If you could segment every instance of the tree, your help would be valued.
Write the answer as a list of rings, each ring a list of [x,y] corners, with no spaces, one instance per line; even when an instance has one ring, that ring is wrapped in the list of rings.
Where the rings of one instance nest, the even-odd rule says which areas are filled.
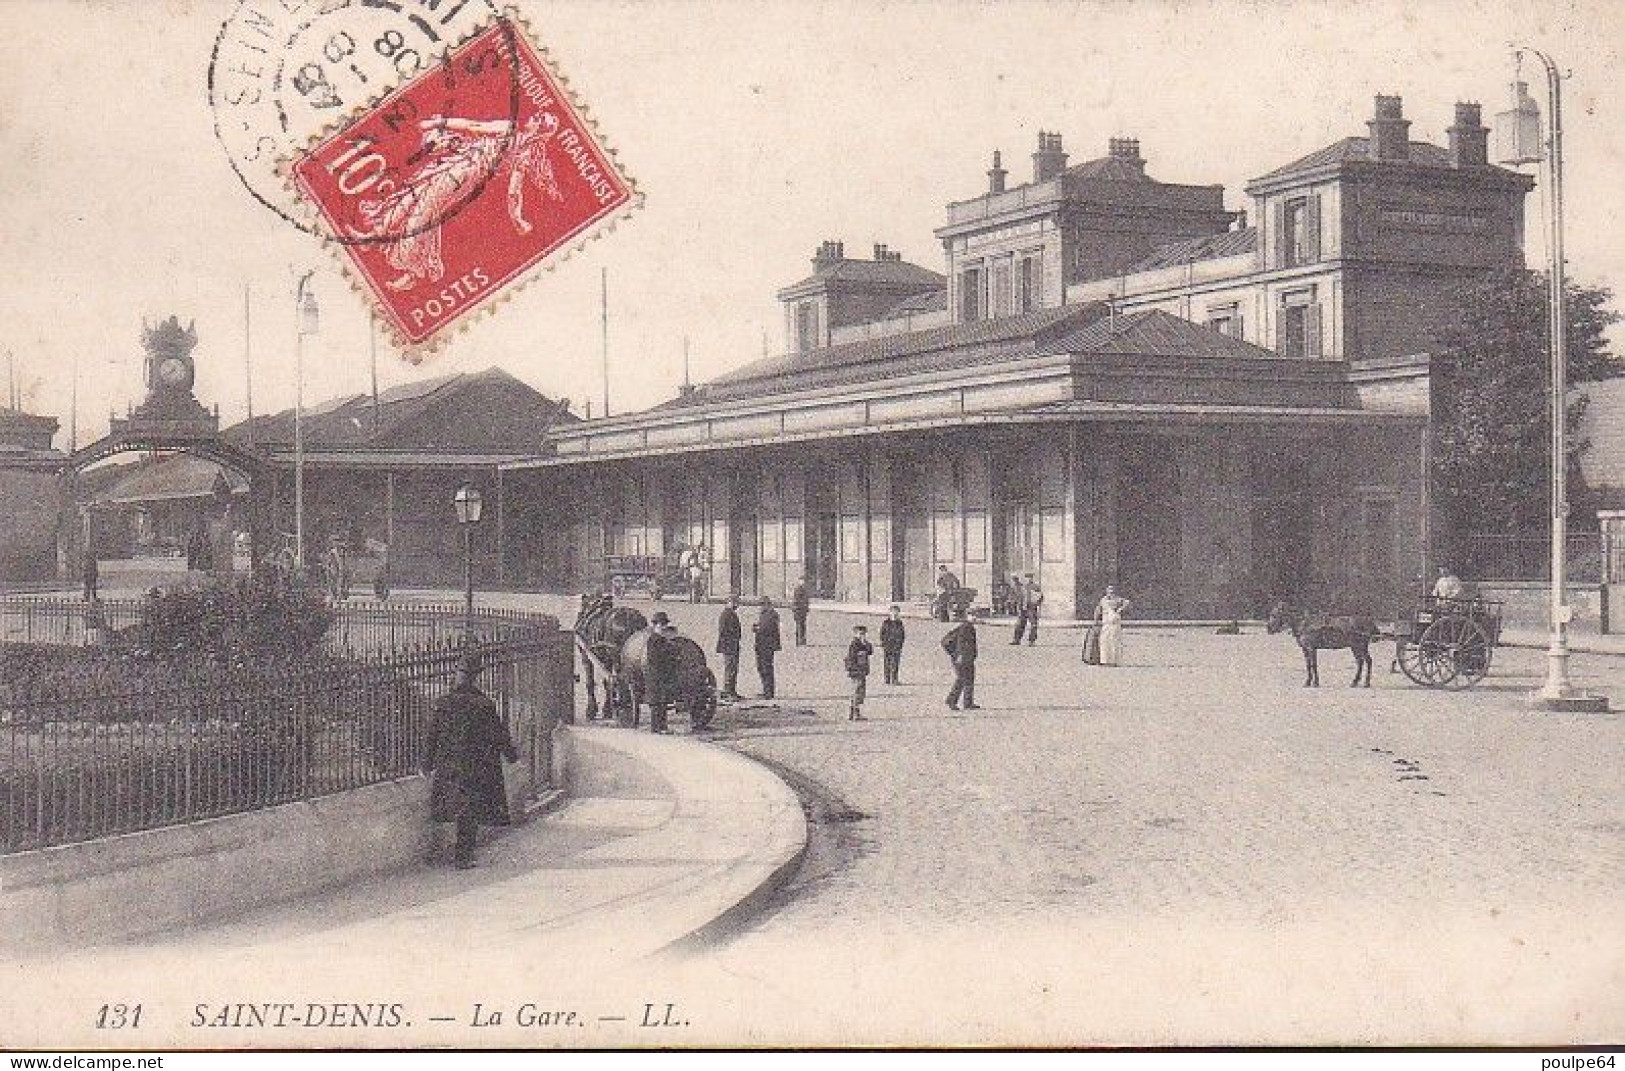
[[[1433,489],[1450,537],[1444,549],[1450,558],[1470,567],[1465,555],[1468,533],[1543,535],[1549,533],[1550,459],[1548,288],[1545,275],[1519,269],[1496,274],[1464,291],[1453,320],[1436,336],[1439,346],[1434,365],[1433,440]],[[1625,375],[1625,362],[1609,349],[1605,331],[1621,317],[1611,308],[1612,293],[1605,288],[1570,286],[1565,303],[1568,320],[1567,367],[1569,385]],[[1569,435],[1567,461],[1571,503],[1584,499],[1577,462],[1588,445],[1579,435]],[[1586,399],[1570,397],[1569,428],[1574,428]]]

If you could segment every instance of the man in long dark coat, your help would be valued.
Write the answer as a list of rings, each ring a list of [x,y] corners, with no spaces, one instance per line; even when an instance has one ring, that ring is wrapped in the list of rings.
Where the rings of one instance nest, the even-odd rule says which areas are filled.
[[[516,747],[493,702],[474,682],[481,668],[478,656],[470,654],[462,661],[454,688],[436,701],[426,746],[426,772],[432,774],[430,809],[433,822],[456,822],[455,866],[460,869],[471,868],[479,824],[504,825],[510,823],[500,757],[514,763],[519,758]]]
[[[883,655],[884,684],[900,685],[900,662],[906,639],[906,632],[899,605],[891,605],[889,617],[881,624],[880,639]]]
[[[723,685],[720,698],[730,700],[738,700],[737,684],[742,635],[742,626],[737,612],[738,596],[730,596],[718,619],[718,635],[715,651],[722,656],[724,666]]]
[[[761,698],[770,699],[775,698],[774,660],[776,652],[782,649],[779,618],[770,597],[763,595],[760,601],[761,609],[757,622],[753,625],[754,641],[757,669],[762,689]]]
[[[810,613],[810,596],[806,579],[804,578],[797,582],[792,592],[791,608],[795,629],[795,645],[799,647],[808,645],[808,620]]]
[[[946,699],[946,705],[951,709],[960,709],[971,710],[980,709],[974,701],[975,667],[977,656],[977,638],[973,623],[961,613],[957,616],[958,622],[942,641],[943,649],[948,653],[955,672],[955,682]]]

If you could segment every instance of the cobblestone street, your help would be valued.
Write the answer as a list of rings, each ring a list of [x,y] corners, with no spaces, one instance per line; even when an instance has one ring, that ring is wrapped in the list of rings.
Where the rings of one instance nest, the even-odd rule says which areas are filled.
[[[810,646],[781,654],[779,700],[723,708],[716,739],[775,767],[804,794],[815,831],[807,864],[773,909],[703,961],[778,997],[841,992],[822,1025],[852,1038],[974,1038],[976,1022],[1009,1023],[1013,1000],[1031,1008],[1029,1040],[1086,1041],[1441,1038],[1618,1037],[1625,1024],[1625,944],[1618,903],[1625,888],[1625,727],[1618,716],[1534,714],[1524,701],[1545,667],[1542,652],[1502,649],[1486,682],[1470,692],[1428,691],[1386,671],[1391,645],[1376,649],[1375,688],[1352,690],[1349,652],[1322,652],[1322,689],[1302,689],[1302,660],[1288,637],[1160,630],[1130,631],[1124,667],[1082,666],[1076,629],[1048,629],[1037,648],[1011,648],[1006,629],[983,627],[977,712],[951,712],[942,704],[950,673],[938,642],[947,625],[911,620],[901,688],[879,685],[878,656],[864,723],[847,722],[842,657],[853,616],[815,612]],[[1593,687],[1625,685],[1625,659],[1577,657],[1577,677]],[[711,648],[716,608],[665,605],[679,626]],[[946,1034],[932,1033],[944,997],[955,1005]],[[748,651],[740,691],[756,690]],[[985,1020],[963,1018],[981,995]]]

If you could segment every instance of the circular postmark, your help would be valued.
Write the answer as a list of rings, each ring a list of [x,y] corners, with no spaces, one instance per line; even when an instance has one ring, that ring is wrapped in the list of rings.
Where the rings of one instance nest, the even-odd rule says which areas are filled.
[[[289,224],[323,239],[354,245],[392,243],[437,228],[477,199],[501,167],[516,136],[521,94],[518,40],[512,23],[488,0],[241,0],[218,34],[208,70],[208,89],[215,134],[240,182],[257,201]],[[402,141],[391,154],[367,152],[374,140],[362,142],[346,161],[358,181],[386,189],[404,184],[400,169],[424,166],[449,117],[506,123],[506,132],[457,197],[426,211],[393,213],[368,230],[334,227],[313,211],[287,177],[287,166],[307,151],[318,138],[339,134],[380,109],[390,109],[383,123],[372,123],[369,138],[388,137]],[[459,45],[495,26],[479,50],[458,52]],[[400,91],[409,85],[421,90],[408,101]],[[497,114],[467,114],[473,109],[491,110],[495,99]]]

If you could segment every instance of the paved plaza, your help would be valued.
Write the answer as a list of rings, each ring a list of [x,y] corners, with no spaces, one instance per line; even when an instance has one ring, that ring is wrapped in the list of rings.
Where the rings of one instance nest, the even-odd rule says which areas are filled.
[[[1076,629],[1047,629],[1038,647],[1010,647],[1005,629],[983,627],[977,712],[950,712],[942,702],[951,674],[938,643],[947,625],[911,620],[900,688],[871,682],[867,723],[847,722],[841,660],[854,615],[814,612],[811,645],[780,655],[778,700],[724,709],[715,739],[772,765],[806,797],[815,837],[803,875],[751,929],[706,956],[707,966],[762,987],[763,1001],[823,995],[807,1039],[836,1035],[872,1041],[1018,1037],[1065,1041],[1619,1038],[1625,1031],[1625,785],[1625,727],[1618,716],[1553,715],[1526,710],[1525,696],[1545,669],[1540,651],[1501,649],[1491,677],[1473,691],[1429,691],[1386,671],[1391,645],[1378,648],[1374,688],[1354,690],[1349,652],[1322,652],[1322,689],[1303,689],[1301,659],[1289,637],[1190,630],[1132,630],[1124,667],[1083,666]],[[1625,659],[1583,656],[1575,661],[1579,681],[1625,697]],[[664,604],[683,630],[710,641],[717,608]],[[741,691],[756,684],[747,652]]]
[[[1536,714],[1524,702],[1544,668],[1541,651],[1503,649],[1487,682],[1470,692],[1424,690],[1386,671],[1390,647],[1379,648],[1375,688],[1351,690],[1348,652],[1322,654],[1323,689],[1303,689],[1301,659],[1288,637],[1134,628],[1123,667],[1083,666],[1077,628],[1046,627],[1038,647],[1011,648],[1007,629],[983,626],[977,712],[948,711],[944,624],[912,619],[899,688],[872,679],[866,722],[848,722],[842,661],[854,614],[815,610],[810,645],[780,654],[778,699],[724,706],[712,731],[689,741],[582,724],[570,739],[600,755],[562,810],[485,845],[479,871],[414,870],[206,927],[17,968],[56,1030],[77,1030],[83,1009],[144,978],[173,978],[154,1025],[178,1042],[504,1045],[1462,1043],[1540,1044],[1618,1041],[1625,1033],[1625,726],[1619,716]],[[404,1000],[408,1033],[197,1033],[188,1026],[194,1001],[274,1000],[308,990],[316,1000]],[[471,1029],[473,1000],[490,1007],[538,1000],[588,1016],[589,1030]],[[763,764],[799,795],[809,834],[798,866],[788,837],[765,837],[796,801],[737,753]],[[1625,658],[1579,656],[1581,682],[1625,696]],[[660,604],[709,650],[718,607]],[[563,598],[481,595],[487,602],[563,611]],[[756,690],[748,655],[741,690]]]

